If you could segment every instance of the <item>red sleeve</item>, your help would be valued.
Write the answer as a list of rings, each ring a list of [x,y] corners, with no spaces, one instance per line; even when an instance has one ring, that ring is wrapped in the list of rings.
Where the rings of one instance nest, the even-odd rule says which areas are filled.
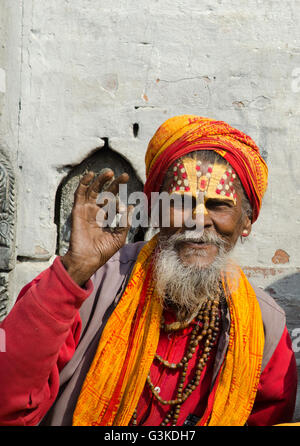
[[[261,375],[255,402],[247,424],[250,426],[268,426],[291,421],[294,411],[296,398],[297,384],[297,370],[295,356],[292,349],[292,343],[286,327],[285,328],[283,334],[270,360]]]
[[[87,283],[85,289],[79,287],[70,277],[58,257],[54,261],[53,265],[42,273],[22,290],[15,305],[0,326],[5,331],[5,352],[0,352],[0,425],[36,425],[45,415],[53,403],[57,395],[59,387],[59,372],[71,358],[75,350],[80,334],[81,322],[78,310],[85,299],[91,294],[93,287],[91,280]]]

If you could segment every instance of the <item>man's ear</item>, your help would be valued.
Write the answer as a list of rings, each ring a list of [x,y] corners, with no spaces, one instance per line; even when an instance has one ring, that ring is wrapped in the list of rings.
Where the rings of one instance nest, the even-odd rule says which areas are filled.
[[[250,218],[247,216],[246,215],[242,228],[241,236],[244,237],[248,237],[250,235],[252,227],[252,224]]]

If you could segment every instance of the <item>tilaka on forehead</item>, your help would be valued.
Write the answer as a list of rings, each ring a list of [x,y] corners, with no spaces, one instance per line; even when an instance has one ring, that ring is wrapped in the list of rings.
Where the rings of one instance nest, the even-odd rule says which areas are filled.
[[[192,158],[186,158],[183,160],[178,160],[173,167],[173,180],[169,189],[169,193],[189,193],[196,197],[198,196],[199,192],[210,198],[216,198],[225,197],[233,201],[235,205],[237,195],[233,185],[236,175],[230,165],[225,166],[216,162],[213,164],[209,163],[207,168],[204,167],[200,160],[196,160]]]

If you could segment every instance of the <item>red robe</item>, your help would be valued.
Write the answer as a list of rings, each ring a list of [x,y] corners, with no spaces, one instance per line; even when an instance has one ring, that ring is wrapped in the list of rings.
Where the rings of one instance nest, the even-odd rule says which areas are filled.
[[[87,283],[85,289],[79,287],[69,276],[58,258],[52,266],[42,273],[22,290],[15,305],[0,326],[5,331],[6,343],[6,352],[0,353],[0,425],[37,425],[48,411],[55,400],[59,389],[59,373],[73,355],[80,337],[81,321],[78,310],[85,299],[91,294],[93,287],[91,280]],[[271,425],[290,421],[294,410],[296,394],[297,372],[295,359],[287,329],[285,328],[280,341],[270,360],[262,373],[254,406],[248,421],[248,425]],[[215,349],[213,349],[209,360],[202,374],[200,384],[183,405],[177,425],[181,425],[190,413],[200,417],[206,407],[211,381]],[[153,398],[146,384],[138,405],[138,423],[146,425],[158,426],[163,419],[168,407],[162,406]],[[183,356],[191,327],[182,331],[181,336],[177,333],[171,335],[163,334],[160,339],[157,351],[163,358],[178,363]],[[152,383],[161,388],[160,395],[165,399],[171,399],[179,377],[178,372],[164,368],[155,360],[150,371]],[[197,353],[189,363],[187,380],[195,365]]]

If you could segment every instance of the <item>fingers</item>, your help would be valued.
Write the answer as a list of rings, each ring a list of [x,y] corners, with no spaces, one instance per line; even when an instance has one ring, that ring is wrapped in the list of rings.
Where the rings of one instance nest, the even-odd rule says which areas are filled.
[[[113,181],[109,185],[102,194],[98,195],[94,195],[93,192],[91,196],[93,200],[94,199],[96,198],[96,204],[100,207],[106,206],[109,202],[113,203],[113,204],[117,209],[118,211],[119,207],[119,206],[124,208],[125,204],[120,202],[119,197],[116,199],[115,197],[118,193],[120,184],[125,184],[127,183],[129,179],[129,175],[127,173],[123,173],[117,178]]]
[[[109,206],[99,207],[96,217],[97,225],[107,231],[114,233],[121,233],[125,232],[127,233],[130,228],[132,221],[132,217],[134,210],[134,206],[132,205],[127,206],[114,206],[110,208]]]
[[[127,173],[123,173],[111,183],[107,190],[115,195],[119,192],[119,185],[122,184],[126,184],[129,180],[129,176]]]
[[[76,190],[74,196],[75,194],[75,200],[77,201],[81,199],[85,199],[86,195],[86,192],[92,179],[93,179],[95,175],[94,172],[88,172],[87,174],[82,177]]]
[[[122,215],[118,226],[114,228],[109,228],[111,227],[104,228],[104,232],[109,233],[112,238],[118,246],[123,246],[124,243],[126,243],[126,239],[131,225],[131,216],[133,212],[134,206],[130,206],[127,208],[127,212]]]
[[[78,187],[75,193],[75,202],[81,204],[96,203],[98,210],[96,214],[96,221],[99,227],[106,228],[111,227],[111,229],[121,233],[125,231],[127,232],[130,227],[130,220],[133,209],[133,205],[128,207],[125,203],[121,203],[118,198],[116,201],[113,197],[118,194],[120,184],[126,184],[129,180],[129,175],[126,173],[121,174],[118,178],[114,179],[105,190],[102,195],[100,193],[106,183],[113,179],[114,173],[111,169],[106,172],[96,177],[94,172],[89,172],[83,176],[79,183]]]
[[[96,177],[89,187],[87,191],[87,199],[96,200],[103,187],[105,183],[112,179],[114,174],[111,169],[103,174]],[[129,180],[129,176],[127,173],[123,173],[110,184],[105,190],[105,192],[109,192],[115,195],[119,192],[119,184],[126,184]]]
[[[91,171],[84,175],[81,179],[77,188],[75,192],[75,202],[86,202],[91,198],[96,199],[99,192],[105,183],[111,179],[114,174],[112,170],[109,170],[101,175],[100,175],[95,178],[95,173]]]
[[[102,189],[106,182],[110,181],[113,177],[115,173],[111,170],[107,170],[106,172],[100,175],[98,175],[90,185],[87,191],[86,195],[88,200],[96,200],[99,193]]]

